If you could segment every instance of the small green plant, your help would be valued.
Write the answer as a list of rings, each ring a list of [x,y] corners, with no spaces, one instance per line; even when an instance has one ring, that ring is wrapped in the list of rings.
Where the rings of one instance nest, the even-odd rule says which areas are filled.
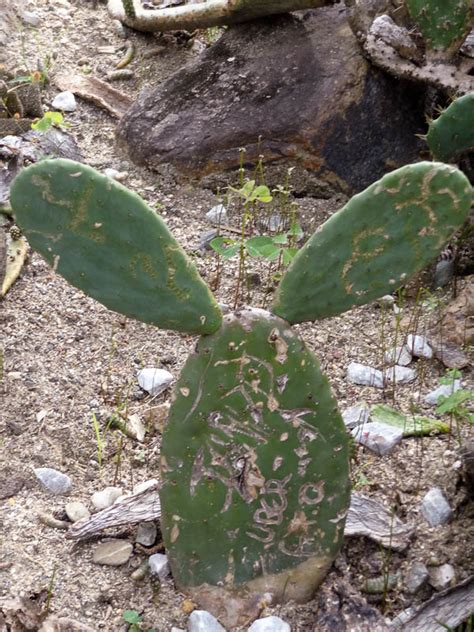
[[[463,376],[459,370],[453,369],[446,372],[446,375],[440,379],[441,384],[451,386],[452,390],[451,394],[447,395],[441,395],[438,400],[438,405],[436,411],[439,414],[449,414],[458,422],[464,420],[474,424],[474,414],[470,412],[466,405],[469,402],[474,400],[474,393],[467,389],[462,389],[454,390],[454,382]]]
[[[55,111],[47,111],[42,118],[32,123],[31,126],[33,130],[41,133],[45,133],[53,126],[60,127],[58,128],[66,129],[70,127],[70,124],[65,121],[62,113]]]
[[[97,452],[97,460],[99,467],[100,474],[102,471],[103,455],[105,443],[105,432],[103,437],[102,435],[100,425],[100,424],[95,413],[92,413],[92,422],[96,440]]]
[[[157,632],[155,628],[146,628],[142,627],[143,617],[135,610],[126,610],[122,615],[125,622],[129,624],[128,632]]]

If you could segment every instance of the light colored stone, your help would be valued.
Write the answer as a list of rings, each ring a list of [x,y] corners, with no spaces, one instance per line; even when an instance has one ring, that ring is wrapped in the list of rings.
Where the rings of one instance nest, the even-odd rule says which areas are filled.
[[[434,487],[427,492],[422,501],[421,510],[425,518],[431,527],[437,527],[449,521],[453,514],[453,512],[447,500],[442,491],[439,487]]]
[[[442,384],[436,389],[432,391],[425,396],[425,402],[430,405],[434,406],[438,405],[438,401],[441,396],[448,396],[462,388],[461,381],[459,380],[454,380],[453,384]]]
[[[57,110],[60,110],[66,112],[72,112],[77,109],[77,105],[76,100],[73,93],[69,91],[60,92],[52,101],[52,107]]]
[[[148,561],[151,574],[157,575],[160,580],[166,578],[170,573],[170,569],[167,556],[164,554],[157,553],[150,556]]]
[[[385,362],[388,364],[392,365],[396,364],[400,366],[408,366],[412,361],[412,355],[406,346],[402,345],[390,349],[384,354]]]
[[[415,370],[407,367],[395,365],[395,366],[387,368],[384,373],[386,381],[389,383],[405,384],[413,382],[416,378],[417,374]]]
[[[41,23],[41,19],[40,18],[36,13],[29,11],[24,11],[22,15],[23,22],[27,25],[35,28],[39,27]]]
[[[136,542],[142,545],[142,546],[149,547],[153,545],[156,539],[157,533],[157,528],[155,522],[142,522],[138,525],[136,537]]]
[[[188,632],[226,632],[225,628],[223,627],[213,615],[206,611],[202,610],[194,610],[191,614],[188,620],[187,627]]]
[[[78,501],[72,501],[74,502],[67,503],[65,507],[65,511],[70,521],[74,523],[78,521],[83,519],[87,519],[90,517],[90,513],[87,507],[82,503]]]
[[[125,564],[129,559],[133,550],[132,544],[124,540],[114,539],[100,544],[94,549],[93,556],[93,562],[97,564],[112,566],[119,566]]]
[[[441,591],[446,589],[453,585],[455,581],[455,570],[453,566],[449,564],[444,564],[437,567],[431,567],[429,570],[429,581],[430,585],[438,591]]]
[[[390,308],[394,305],[395,301],[394,297],[390,295],[385,295],[377,299],[377,304],[381,307],[386,308]]]
[[[373,386],[377,388],[383,388],[384,385],[382,372],[369,366],[354,362],[353,362],[348,365],[347,372],[347,379],[352,382],[357,384],[364,385]]]
[[[274,616],[270,616],[254,621],[250,627],[249,626],[248,632],[291,632],[290,625],[284,621],[280,617]]]
[[[126,425],[127,431],[140,442],[143,442],[146,432],[146,428],[138,414],[133,414],[128,417]]]
[[[206,219],[210,222],[214,224],[226,224],[228,221],[227,211],[225,206],[222,204],[218,204],[210,209],[206,214]]]
[[[102,490],[94,493],[91,498],[92,503],[96,509],[101,510],[105,509],[113,505],[116,500],[122,495],[122,488],[114,487],[107,487]]]
[[[408,334],[406,345],[409,351],[416,357],[430,359],[433,357],[433,351],[427,340],[424,336]]]
[[[396,445],[400,443],[403,437],[403,429],[376,422],[371,422],[359,426],[353,429],[351,433],[355,440],[362,445],[379,455],[383,456],[392,452]]]
[[[367,423],[369,419],[369,408],[365,405],[356,405],[347,409],[342,412],[342,417],[346,428],[351,429],[363,424]]]
[[[70,477],[52,468],[44,467],[46,468],[35,468],[34,473],[37,478],[45,488],[55,494],[65,494],[70,491],[72,484]]]
[[[422,562],[416,561],[410,566],[407,572],[404,579],[405,586],[407,591],[412,594],[416,594],[427,582],[429,577],[429,573],[427,567]]]
[[[151,395],[153,396],[157,396],[169,387],[173,378],[172,374],[164,369],[152,368],[145,368],[140,370],[137,377],[140,387]]]

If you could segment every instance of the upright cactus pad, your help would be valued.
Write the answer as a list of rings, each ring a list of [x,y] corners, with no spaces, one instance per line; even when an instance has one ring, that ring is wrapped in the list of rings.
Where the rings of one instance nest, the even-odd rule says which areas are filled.
[[[431,122],[427,136],[427,142],[433,157],[437,160],[449,162],[455,162],[465,153],[474,150],[474,93],[469,93],[453,101],[447,109],[443,111],[437,119]]]
[[[441,57],[451,57],[457,52],[471,30],[473,9],[471,0],[405,0],[408,9],[412,19],[418,27],[426,43],[428,50]]]
[[[424,267],[437,255],[453,233],[467,218],[472,198],[472,188],[466,177],[456,168],[440,163],[422,162],[401,168],[389,174],[350,200],[343,209],[333,215],[311,238],[296,256],[277,290],[272,311],[292,323],[314,320],[339,314],[356,305],[362,305],[397,289],[411,276]]]
[[[348,476],[348,445],[345,430],[325,377],[321,374],[317,360],[286,322],[263,310],[246,308],[225,317],[223,327],[211,336],[201,338],[195,353],[188,360],[177,384],[162,447],[161,474],[162,529],[174,579],[179,586],[198,596],[210,586],[221,586],[223,591],[271,592],[276,598],[307,600],[325,575],[340,547],[349,499]]]
[[[219,307],[194,266],[171,235],[163,221],[135,194],[109,178],[84,165],[68,160],[45,160],[23,170],[15,180],[11,192],[11,203],[17,222],[24,232],[32,247],[43,255],[50,265],[71,283],[111,309],[139,320],[165,328],[192,333],[210,333],[218,329],[222,318]]]

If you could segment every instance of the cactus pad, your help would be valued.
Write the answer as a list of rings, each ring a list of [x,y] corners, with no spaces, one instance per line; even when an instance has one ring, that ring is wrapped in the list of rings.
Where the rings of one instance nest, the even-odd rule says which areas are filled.
[[[443,57],[450,57],[457,52],[471,30],[472,0],[405,0],[408,9],[412,19],[418,27],[426,43],[428,49]]]
[[[307,321],[339,314],[356,305],[362,305],[393,291],[405,283],[408,278],[423,268],[439,253],[452,234],[466,219],[471,205],[472,189],[466,177],[456,168],[440,163],[423,162],[401,168],[387,175],[361,193],[353,197],[344,207],[321,226],[295,257],[277,291],[271,311],[292,323]]]
[[[469,93],[457,99],[445,110],[440,115],[437,119],[431,122],[427,136],[427,142],[433,157],[437,160],[449,162],[454,162],[460,158],[464,153],[474,150],[474,93]]]
[[[15,180],[11,192],[11,204],[17,221],[33,248],[41,253],[51,266],[71,283],[111,309],[139,320],[165,328],[193,333],[209,333],[218,329],[222,318],[220,310],[208,288],[160,218],[148,208],[141,198],[109,178],[84,165],[68,160],[45,160],[22,171]]]
[[[160,494],[162,506],[162,530],[175,582],[196,596],[207,586],[221,586],[223,591],[271,592],[276,599],[307,600],[325,575],[342,542],[345,518],[349,501],[347,436],[326,379],[321,373],[316,359],[285,321],[260,309],[247,308],[225,317],[222,328],[214,334],[200,339],[195,354],[189,358],[178,381],[162,446],[162,488]]]

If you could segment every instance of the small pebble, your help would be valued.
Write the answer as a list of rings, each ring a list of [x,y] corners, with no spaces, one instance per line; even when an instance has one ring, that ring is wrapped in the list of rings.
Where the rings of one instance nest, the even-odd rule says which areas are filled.
[[[377,454],[381,456],[389,454],[400,443],[403,438],[403,429],[376,422],[370,422],[353,429],[351,433],[355,440],[362,445]]]
[[[87,519],[90,517],[90,513],[86,506],[82,503],[78,501],[72,501],[74,502],[67,503],[65,507],[65,511],[70,521],[74,523],[78,521],[83,519]]]
[[[448,522],[452,516],[453,512],[447,500],[442,491],[439,487],[434,487],[427,492],[422,501],[421,510],[425,518],[431,527],[436,527]]]
[[[345,425],[347,429],[352,429],[368,422],[370,413],[369,408],[365,405],[356,405],[347,409],[342,412],[342,417]]]
[[[94,493],[91,498],[91,502],[97,510],[102,510],[107,508],[113,505],[116,500],[123,494],[122,488],[114,487],[107,487],[102,490]]]
[[[218,235],[218,231],[216,229],[212,229],[201,233],[199,240],[199,249],[202,253],[207,250],[212,250],[211,243]]]
[[[207,220],[211,223],[220,225],[221,224],[226,224],[228,220],[227,212],[226,207],[222,204],[218,204],[210,209],[205,215]]]
[[[149,567],[152,574],[156,575],[160,579],[165,579],[170,573],[170,569],[167,556],[164,554],[157,553],[150,556],[148,560]]]
[[[137,377],[140,387],[151,395],[153,396],[157,396],[169,387],[174,376],[169,372],[163,369],[153,368],[145,368],[140,370]]]
[[[351,362],[347,368],[347,378],[348,380],[357,384],[364,385],[373,386],[377,388],[383,388],[384,384],[382,372],[374,368],[355,362]]]
[[[453,384],[442,384],[436,389],[432,391],[425,396],[425,402],[430,405],[434,406],[438,405],[438,401],[441,396],[448,396],[462,388],[461,381],[459,380],[454,380]]]
[[[429,569],[429,581],[430,585],[438,591],[441,591],[446,589],[453,585],[455,580],[455,571],[453,566],[449,564],[444,564],[438,567],[433,567]]]
[[[38,468],[34,469],[35,475],[45,488],[55,494],[64,494],[71,490],[72,484],[71,479],[66,475],[54,469],[45,467],[47,468]]]
[[[384,295],[377,300],[377,304],[381,307],[385,308],[389,308],[393,306],[395,302],[395,298],[393,296],[389,295]]]
[[[390,628],[394,628],[396,629],[402,627],[412,616],[416,610],[414,607],[409,607],[398,614],[391,622]]]
[[[249,626],[248,632],[291,632],[290,625],[277,616],[270,616],[254,621],[250,627]]]
[[[117,169],[111,168],[105,168],[103,171],[104,175],[105,175],[110,178],[119,182],[121,182],[125,181],[128,177],[128,173],[119,171]]]
[[[392,365],[396,364],[400,366],[408,366],[412,361],[412,355],[406,346],[402,344],[402,346],[393,347],[386,352],[384,356],[386,363]]]
[[[406,345],[408,349],[415,357],[429,359],[433,358],[433,351],[427,340],[424,336],[408,334]]]
[[[93,562],[97,564],[112,566],[119,566],[125,564],[129,559],[133,550],[132,544],[124,540],[114,539],[100,544],[94,549],[93,556]]]
[[[415,594],[426,584],[428,580],[429,574],[427,567],[422,562],[416,561],[410,566],[405,576],[404,581],[407,592]]]
[[[226,632],[225,628],[223,627],[213,615],[206,611],[202,610],[194,610],[191,614],[188,620],[187,627],[188,632]]]
[[[69,91],[65,91],[60,93],[53,99],[52,103],[52,107],[57,110],[60,110],[66,112],[72,112],[77,109],[77,105],[76,100],[73,93]]]
[[[27,25],[35,28],[39,27],[41,23],[41,19],[40,18],[36,13],[28,11],[24,11],[22,15],[23,22]]]
[[[142,546],[149,547],[153,545],[156,539],[157,535],[157,528],[155,522],[143,522],[139,523],[136,535],[136,542]]]
[[[455,269],[454,260],[440,260],[436,265],[434,276],[434,284],[433,282],[435,288],[443,287],[449,284],[453,278]]]

